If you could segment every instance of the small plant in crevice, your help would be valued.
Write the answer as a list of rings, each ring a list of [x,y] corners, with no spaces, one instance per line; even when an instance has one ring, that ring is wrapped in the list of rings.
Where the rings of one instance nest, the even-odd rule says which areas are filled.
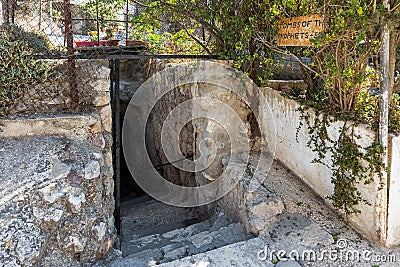
[[[349,214],[362,212],[356,207],[360,204],[371,205],[362,195],[358,186],[360,184],[368,185],[374,181],[374,177],[378,177],[380,183],[379,188],[383,188],[382,179],[382,172],[385,168],[382,159],[384,152],[383,146],[375,139],[368,147],[363,147],[356,142],[363,137],[356,134],[355,130],[358,124],[352,121],[345,120],[340,128],[338,138],[333,138],[329,136],[328,131],[329,126],[334,122],[343,118],[335,118],[325,113],[319,114],[318,112],[313,120],[309,112],[303,106],[299,110],[301,113],[301,122],[297,129],[297,139],[300,129],[306,125],[309,138],[307,145],[312,151],[318,153],[315,159],[311,162],[321,164],[329,168],[332,172],[331,180],[334,186],[334,190],[333,194],[327,197],[336,209],[343,212],[347,218]]]

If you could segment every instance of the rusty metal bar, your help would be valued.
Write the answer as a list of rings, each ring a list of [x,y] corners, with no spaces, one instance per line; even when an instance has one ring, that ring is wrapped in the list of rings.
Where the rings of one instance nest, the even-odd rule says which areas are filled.
[[[11,1],[10,15],[11,23],[14,24],[15,24],[15,11],[17,7],[17,3],[15,2],[18,0],[8,0]]]
[[[112,148],[113,156],[114,182],[115,212],[114,210],[115,225],[118,234],[121,235],[121,219],[120,196],[120,192],[121,163],[121,138],[120,109],[120,104],[119,69],[119,60],[112,59],[108,62],[110,62],[110,87],[111,95],[112,117],[112,126],[113,144]]]
[[[3,14],[4,24],[8,25],[10,23],[9,8],[9,1],[11,0],[6,0],[2,1],[2,6],[3,4],[2,8]]]
[[[64,13],[65,33],[65,37],[67,45],[67,52],[68,58],[67,62],[69,85],[70,93],[69,91],[71,102],[71,108],[74,109],[78,106],[78,94],[76,76],[76,71],[74,50],[73,43],[73,33],[71,16],[71,7],[70,0],[64,0]]]
[[[118,50],[114,49],[116,51],[109,52],[111,53],[103,52],[108,48],[102,48],[103,53],[96,52],[94,56],[94,54],[89,55],[85,54],[76,54],[75,57],[77,59],[210,59],[214,59],[216,60],[221,58],[217,55],[185,55],[163,54],[141,54],[136,51],[128,51],[128,53],[122,50]],[[67,59],[68,57],[56,55],[35,55],[34,58],[37,59]]]
[[[49,22],[50,34],[53,34],[53,1],[51,0],[49,0]]]
[[[127,44],[128,38],[128,34],[129,24],[128,19],[129,21],[129,2],[130,1],[126,0],[126,7],[125,22],[125,44]]]
[[[106,19],[102,19],[100,16],[99,21],[102,22],[113,22],[124,23],[127,21],[123,20],[118,20]],[[70,20],[75,21],[97,21],[97,19],[95,18],[73,18]]]
[[[96,0],[96,20],[97,36],[97,45],[100,46],[100,32],[99,17],[99,5],[98,0]]]
[[[41,28],[42,17],[43,9],[43,5],[42,0],[39,0],[39,16],[38,29],[40,32]]]

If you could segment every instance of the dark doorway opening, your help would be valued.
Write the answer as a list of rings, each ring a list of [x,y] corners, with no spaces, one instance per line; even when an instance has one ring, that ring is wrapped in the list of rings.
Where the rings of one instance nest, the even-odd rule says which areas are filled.
[[[113,116],[113,152],[115,187],[115,220],[116,226],[121,242],[121,249],[125,256],[133,252],[130,246],[133,240],[145,236],[164,233],[198,223],[208,217],[204,208],[188,208],[174,207],[160,202],[147,195],[134,180],[128,168],[124,155],[122,143],[122,130],[124,117],[126,109],[132,96],[140,85],[144,82],[149,74],[146,72],[145,67],[151,59],[155,59],[176,58],[172,55],[155,56],[136,54],[138,55],[124,55],[119,58],[116,56],[110,59],[111,79],[111,96]],[[161,173],[167,168],[172,167],[167,164],[158,167],[158,162],[152,162]],[[197,58],[200,56],[186,56],[192,58]],[[176,57],[185,58],[184,56],[178,56]]]

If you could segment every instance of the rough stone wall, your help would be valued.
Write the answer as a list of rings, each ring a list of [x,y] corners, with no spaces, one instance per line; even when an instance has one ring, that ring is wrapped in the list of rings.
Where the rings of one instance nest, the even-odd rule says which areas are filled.
[[[196,175],[197,182],[201,185],[220,176],[224,168],[224,160],[229,158],[231,153],[241,153],[247,150],[245,146],[231,147],[233,136],[229,136],[229,134],[224,127],[233,127],[233,126],[237,118],[234,114],[223,114],[218,116],[222,118],[223,123],[212,120],[196,120],[193,122],[196,138],[196,147],[200,147],[200,141],[204,139],[209,138],[216,142],[218,147],[215,160],[206,170]],[[249,118],[251,117],[252,112],[248,106],[237,96],[231,92],[214,85],[208,84],[198,84],[193,86],[192,87],[192,94],[196,97],[206,97],[211,99],[220,101],[229,106],[236,114],[241,121],[236,123],[240,124],[242,129],[238,128],[237,130],[241,130],[245,132],[246,138],[251,141],[249,145],[252,150],[256,150],[259,143],[257,139],[261,138],[253,131],[252,131]],[[199,114],[200,114],[206,118],[211,118],[222,111],[218,110],[210,109],[208,103],[204,103],[193,108],[193,112]]]
[[[182,171],[171,165],[163,165],[169,161],[165,155],[161,143],[161,131],[164,121],[171,110],[184,101],[191,99],[191,94],[190,85],[177,88],[171,88],[170,92],[163,96],[154,107],[149,117],[146,129],[146,145],[149,156],[152,161],[154,166],[162,166],[157,169],[161,175],[173,183],[180,185],[195,186],[196,184],[192,173]],[[143,60],[135,59],[121,61],[121,115],[124,116],[124,112],[129,102],[136,91],[144,81],[155,73],[167,67],[172,63],[166,60]],[[194,154],[194,131],[191,122],[180,131],[180,142],[182,154],[188,158],[193,158]],[[178,128],[176,132],[171,134],[179,134]],[[129,184],[129,181],[122,181],[124,183]],[[156,94],[158,92],[148,92]],[[126,177],[121,177],[122,180]],[[129,180],[132,178],[128,177]]]
[[[231,191],[209,207],[209,214],[217,214],[216,209],[221,209],[234,221],[241,221],[250,233],[257,235],[262,234],[268,234],[268,229],[276,220],[278,215],[284,211],[284,205],[281,198],[254,181],[264,180],[273,161],[273,157],[260,149],[262,145],[260,128],[253,112],[259,110],[258,106],[249,107],[240,97],[229,91],[210,84],[199,84],[192,87],[192,95],[199,97],[208,97],[225,103],[238,115],[239,123],[236,117],[231,114],[222,114],[224,126],[212,121],[198,120],[193,122],[196,139],[196,147],[199,147],[200,140],[207,138],[214,140],[219,146],[213,163],[201,173],[196,173],[196,182],[201,185],[211,182],[216,178],[220,177],[223,172],[227,172],[224,176],[234,178],[244,170],[243,176],[239,178],[239,182]],[[238,124],[242,125],[238,129],[246,132],[246,138],[249,142],[250,152],[243,146],[230,147],[235,136],[230,136],[222,127],[234,127]],[[208,117],[213,117],[213,113],[220,111],[208,108],[208,102],[194,108],[193,111]],[[246,94],[248,103],[256,103],[254,94]],[[265,162],[259,162],[260,153],[266,153]],[[258,164],[259,166],[257,173],[253,173]],[[230,158],[235,160],[228,163]]]
[[[109,70],[103,62],[95,68],[97,74],[92,93],[92,112],[84,114],[43,117],[4,119],[0,121],[0,228],[0,262],[6,266],[74,266],[103,257],[112,246],[116,238],[113,215],[114,209],[114,189],[111,147],[112,143],[111,130],[111,113],[109,87]],[[86,75],[91,75],[88,69]]]
[[[66,60],[47,60],[48,64],[52,65],[55,70],[55,74],[51,80],[34,86],[28,91],[11,107],[7,117],[9,118],[13,117],[30,116],[33,114],[59,115],[61,113],[70,114],[73,112],[77,114],[80,113],[93,111],[93,107],[92,103],[96,95],[99,84],[105,75],[108,75],[108,61],[102,60],[76,60],[76,79],[79,98],[79,104],[77,109],[73,110],[70,109],[69,84]],[[107,88],[110,86],[104,84]]]

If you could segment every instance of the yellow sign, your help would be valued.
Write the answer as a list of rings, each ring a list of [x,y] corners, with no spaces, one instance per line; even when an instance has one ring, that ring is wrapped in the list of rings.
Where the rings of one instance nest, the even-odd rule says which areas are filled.
[[[315,14],[310,16],[303,16],[291,18],[281,19],[278,23],[277,46],[310,46],[310,39],[316,38],[323,31],[324,27],[323,17],[319,15]]]

